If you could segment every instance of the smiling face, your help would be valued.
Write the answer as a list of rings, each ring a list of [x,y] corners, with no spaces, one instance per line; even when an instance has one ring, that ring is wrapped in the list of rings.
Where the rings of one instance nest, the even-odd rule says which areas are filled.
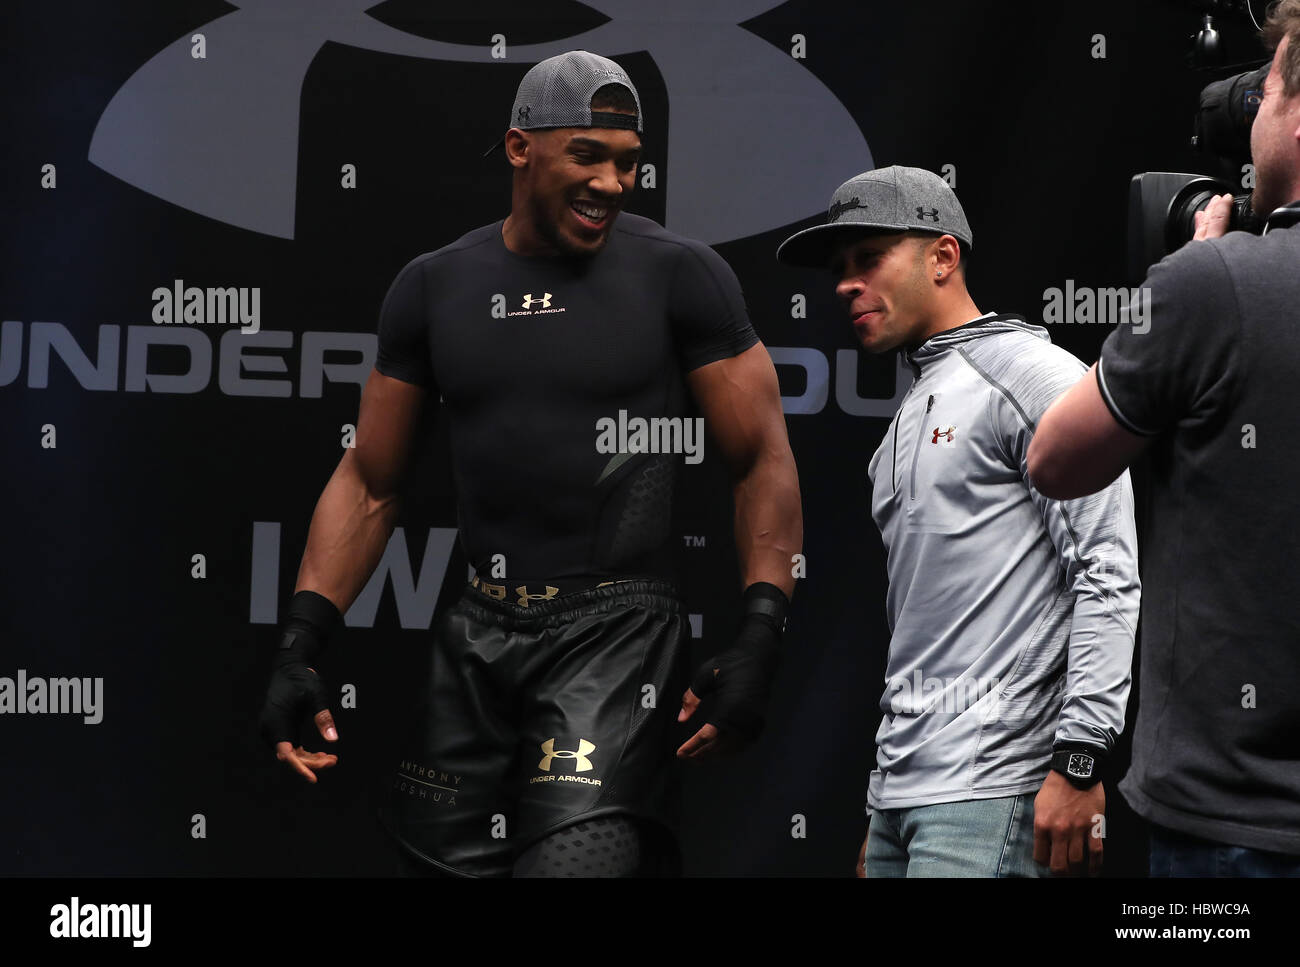
[[[873,353],[883,353],[900,346],[914,348],[923,342],[932,314],[933,288],[929,283],[924,254],[933,237],[918,237],[901,233],[869,235],[841,246],[832,260],[832,271],[837,280],[836,293],[846,307],[857,337],[863,348]]]
[[[531,254],[595,255],[606,244],[613,223],[634,187],[642,142],[634,130],[593,127],[521,131],[513,128],[507,135],[507,153],[517,172],[512,217],[517,219],[522,247]]]

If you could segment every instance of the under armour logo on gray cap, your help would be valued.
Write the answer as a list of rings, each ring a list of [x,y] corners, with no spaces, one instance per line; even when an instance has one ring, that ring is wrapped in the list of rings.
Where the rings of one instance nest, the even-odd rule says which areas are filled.
[[[890,166],[864,172],[843,183],[832,196],[825,224],[803,230],[786,239],[777,249],[777,258],[784,263],[801,266],[827,266],[837,246],[847,239],[871,231],[904,231],[913,230],[952,235],[969,248],[973,248],[972,234],[963,210],[950,186],[936,174],[924,169],[900,166]]]

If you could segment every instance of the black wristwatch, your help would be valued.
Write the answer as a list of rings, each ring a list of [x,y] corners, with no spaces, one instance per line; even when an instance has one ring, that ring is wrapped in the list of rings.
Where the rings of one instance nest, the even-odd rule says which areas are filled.
[[[1064,776],[1071,784],[1080,789],[1089,789],[1101,780],[1101,772],[1105,762],[1105,752],[1097,747],[1082,745],[1063,745],[1055,747],[1049,767]]]

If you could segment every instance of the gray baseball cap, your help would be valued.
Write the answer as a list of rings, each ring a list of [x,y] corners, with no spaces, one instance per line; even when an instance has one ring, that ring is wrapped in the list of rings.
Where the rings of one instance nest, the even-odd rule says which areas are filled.
[[[914,167],[890,166],[864,172],[848,180],[835,191],[830,202],[826,223],[803,230],[786,239],[777,249],[777,259],[785,264],[810,267],[826,267],[838,246],[856,237],[881,232],[916,230],[955,237],[969,248],[973,248],[972,234],[963,210],[953,191],[943,179],[931,171]]]
[[[607,127],[643,131],[639,96],[627,73],[615,61],[578,49],[540,61],[526,73],[519,86],[508,126],[525,130],[561,127]],[[608,84],[620,84],[630,92],[636,105],[636,116],[591,110],[590,103],[595,91]]]

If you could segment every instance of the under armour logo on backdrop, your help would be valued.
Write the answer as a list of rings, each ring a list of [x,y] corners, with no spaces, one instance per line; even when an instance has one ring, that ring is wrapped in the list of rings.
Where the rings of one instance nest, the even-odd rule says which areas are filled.
[[[825,186],[840,181],[844,171],[876,167],[860,129],[836,96],[795,58],[738,25],[778,6],[777,0],[712,0],[703,14],[695,0],[659,0],[651,21],[641,0],[586,0],[584,5],[610,18],[595,28],[547,43],[512,46],[508,60],[492,59],[490,45],[452,44],[405,33],[366,14],[376,0],[228,0],[236,9],[188,31],[137,69],[107,104],[91,138],[88,160],[129,184],[190,211],[243,228],[285,238],[294,237],[299,143],[299,113],[304,79],[321,47],[330,42],[370,51],[487,66],[507,63],[513,72],[570,49],[587,49],[612,58],[648,50],[667,89],[670,116],[655,136],[666,141],[668,170],[683,172],[666,186],[665,225],[673,231],[713,244],[758,234],[801,220],[823,209]],[[441,108],[467,125],[483,108],[451,90]],[[761,159],[761,163],[733,166],[716,164],[719,144],[735,156]],[[191,56],[191,35],[203,32],[210,56],[197,65]],[[773,111],[772,91],[798,110]],[[496,127],[479,132],[484,141],[501,134]]]
[[[547,292],[540,298],[534,299],[531,293],[526,294],[523,299],[522,304],[522,309],[531,309],[534,304],[540,304],[545,308],[551,308],[552,293]]]

